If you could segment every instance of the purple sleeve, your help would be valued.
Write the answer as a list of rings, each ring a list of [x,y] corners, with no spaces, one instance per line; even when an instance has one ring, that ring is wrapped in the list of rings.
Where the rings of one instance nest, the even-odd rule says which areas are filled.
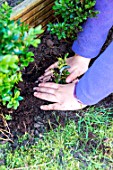
[[[85,74],[80,80],[77,85],[75,91],[77,98],[83,103],[87,105],[92,105],[97,103],[101,100],[106,97],[113,92],[113,41],[104,52],[100,55],[89,69]]]
[[[78,36],[77,40],[74,42],[72,48],[75,53],[87,58],[93,58],[97,56],[99,54],[100,50],[104,43],[107,37],[108,32],[111,27],[113,24],[113,0],[97,0],[96,2],[95,9],[99,11],[99,14],[94,18],[89,18],[87,21],[83,26],[83,32],[79,33]]]

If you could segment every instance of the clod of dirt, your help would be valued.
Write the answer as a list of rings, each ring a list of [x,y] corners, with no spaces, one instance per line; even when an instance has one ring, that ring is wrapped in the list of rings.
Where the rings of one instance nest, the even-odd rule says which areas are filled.
[[[51,39],[48,39],[47,42],[47,46],[49,47],[53,47],[54,43]]]

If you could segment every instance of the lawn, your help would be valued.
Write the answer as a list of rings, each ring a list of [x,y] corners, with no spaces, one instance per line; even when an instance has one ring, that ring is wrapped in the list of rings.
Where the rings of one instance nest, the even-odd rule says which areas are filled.
[[[23,137],[18,138],[18,145],[16,149],[12,149],[11,145],[8,143],[0,146],[1,153],[0,154],[2,161],[4,160],[5,164],[0,166],[1,170],[31,170],[109,170],[113,168],[113,117],[112,112],[113,114],[113,108],[106,109],[103,107],[97,108],[99,107],[90,107],[85,111],[84,115],[80,116],[79,113],[76,113],[77,121],[71,120],[67,121],[65,126],[63,127],[59,124],[56,129],[52,129],[52,125],[49,132],[45,132],[44,134],[40,134],[39,138],[35,138],[34,144],[30,145],[31,135],[26,133]]]

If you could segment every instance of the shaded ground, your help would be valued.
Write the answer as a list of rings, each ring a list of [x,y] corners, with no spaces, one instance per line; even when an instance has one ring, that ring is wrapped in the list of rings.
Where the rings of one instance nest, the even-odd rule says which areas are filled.
[[[44,70],[51,64],[55,62],[57,59],[57,57],[63,57],[65,53],[69,52],[69,56],[70,56],[74,55],[71,49],[72,44],[69,42],[62,41],[64,40],[59,41],[56,36],[48,34],[50,32],[46,32],[42,38],[42,42],[39,46],[39,47],[35,49],[31,47],[30,49],[35,53],[35,55],[34,59],[35,59],[34,63],[32,63],[24,70],[23,75],[23,82],[19,83],[19,87],[21,88],[21,94],[24,98],[24,100],[20,102],[20,106],[19,107],[16,111],[12,110],[7,110],[5,107],[4,109],[1,105],[1,114],[5,115],[10,113],[12,116],[12,120],[8,122],[8,126],[5,127],[7,131],[9,127],[12,136],[8,135],[12,140],[18,135],[24,134],[26,131],[34,136],[39,136],[39,134],[44,132],[46,130],[44,129],[49,130],[50,126],[49,128],[50,122],[53,127],[55,127],[59,122],[63,127],[65,123],[66,118],[67,119],[73,118],[76,122],[76,111],[53,111],[55,112],[49,111],[43,111],[39,109],[40,105],[41,105],[48,102],[44,101],[43,101],[34,97],[33,94],[33,87],[36,86],[35,82],[39,76],[43,74]],[[99,107],[103,106],[107,108],[113,106],[113,95],[111,95],[96,105]],[[4,125],[3,117],[0,117],[1,119],[0,124],[0,128],[4,128]],[[79,111],[79,114],[82,115],[84,111]],[[6,137],[1,132],[1,137]],[[57,117],[59,117],[59,121],[58,122]]]
[[[30,64],[28,68],[23,72],[23,82],[20,83],[19,86],[21,89],[21,94],[24,98],[24,99],[20,104],[19,108],[15,111],[11,110],[8,110],[4,108],[1,108],[1,113],[6,114],[11,113],[13,119],[10,121],[8,126],[13,134],[13,130],[15,135],[16,131],[18,135],[18,133],[23,133],[27,132],[31,133],[31,131],[37,135],[40,133],[42,133],[45,128],[49,129],[48,121],[52,122],[52,124],[57,124],[57,122],[55,114],[50,111],[43,111],[39,108],[41,104],[45,103],[45,101],[40,100],[34,97],[33,94],[33,87],[36,86],[35,82],[40,75],[43,74],[44,70],[51,64],[56,61],[58,56],[59,57],[64,56],[65,53],[69,52],[71,57],[74,54],[71,50],[71,43],[68,43],[64,41],[58,41],[56,36],[53,36],[48,33],[46,33],[42,38],[42,42],[37,49],[31,48],[31,49],[35,54],[35,62]],[[56,112],[59,116],[61,115],[60,120],[61,118],[61,124],[65,123],[64,122],[65,113],[63,112]],[[1,122],[1,126],[3,129],[4,125],[2,119]],[[51,43],[53,44],[51,47]]]

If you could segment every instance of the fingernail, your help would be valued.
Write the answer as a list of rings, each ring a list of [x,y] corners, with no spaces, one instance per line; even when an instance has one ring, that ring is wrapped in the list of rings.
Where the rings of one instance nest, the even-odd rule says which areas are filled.
[[[43,110],[43,106],[39,106],[41,107],[39,108]]]
[[[44,83],[39,83],[38,86],[40,86]]]
[[[38,93],[34,92],[34,96],[36,96],[36,94]]]
[[[34,87],[33,90],[36,90],[36,87]]]
[[[38,80],[36,81],[34,82],[37,83],[40,81]]]
[[[66,83],[69,83],[69,81],[70,80],[66,79]]]
[[[38,92],[34,92],[34,96],[37,97],[39,97],[39,93]]]

